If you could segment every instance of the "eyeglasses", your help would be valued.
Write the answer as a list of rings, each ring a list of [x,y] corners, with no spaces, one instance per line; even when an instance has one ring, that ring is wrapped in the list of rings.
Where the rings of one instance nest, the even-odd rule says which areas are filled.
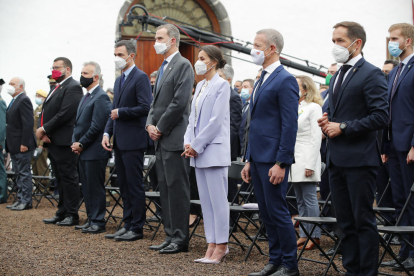
[[[62,67],[65,67],[63,66],[53,66],[55,67],[51,67],[50,70],[52,71],[53,70],[57,70]]]

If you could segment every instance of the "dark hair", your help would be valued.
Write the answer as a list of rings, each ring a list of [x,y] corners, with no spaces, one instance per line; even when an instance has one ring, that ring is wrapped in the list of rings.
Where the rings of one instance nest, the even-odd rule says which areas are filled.
[[[242,83],[247,82],[249,82],[250,86],[253,87],[254,87],[254,80],[252,79],[245,79],[245,81],[244,79]]]
[[[333,28],[343,27],[347,28],[347,36],[352,40],[360,39],[362,40],[362,44],[361,49],[362,50],[366,42],[366,34],[364,28],[358,23],[350,21],[342,21],[344,22],[337,23]]]
[[[125,47],[127,51],[128,55],[135,54],[136,54],[137,50],[136,42],[133,38],[132,40],[122,40],[118,42],[116,42],[114,48],[116,48],[120,47],[125,46]]]
[[[197,86],[197,82],[194,78],[193,89],[195,90]]]
[[[200,52],[203,51],[207,54],[210,59],[217,62],[216,69],[216,70],[219,69],[223,68],[226,64],[227,63],[225,59],[224,58],[222,51],[218,47],[211,45],[207,45],[200,48]]]
[[[388,64],[392,64],[394,69],[397,65],[398,67],[399,62],[395,60],[389,59],[385,61],[384,64],[384,65]]]
[[[64,66],[67,67],[69,67],[71,72],[72,72],[72,65],[71,61],[67,58],[63,57],[59,57],[55,59],[54,62],[61,61],[62,61]]]

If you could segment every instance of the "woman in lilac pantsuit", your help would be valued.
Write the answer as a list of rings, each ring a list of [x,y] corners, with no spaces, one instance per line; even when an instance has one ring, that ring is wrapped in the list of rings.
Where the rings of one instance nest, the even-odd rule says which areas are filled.
[[[195,167],[197,182],[203,214],[205,233],[208,244],[208,248],[204,258],[194,261],[205,263],[218,263],[228,252],[227,246],[229,231],[229,207],[227,199],[228,187],[228,168],[231,164],[230,149],[230,116],[229,109],[230,87],[227,81],[223,80],[216,71],[226,64],[221,49],[213,46],[204,46],[200,50],[195,68],[198,75],[204,75],[205,79],[198,84],[192,101],[191,112],[187,129],[184,137],[185,157],[191,157],[190,165]]]

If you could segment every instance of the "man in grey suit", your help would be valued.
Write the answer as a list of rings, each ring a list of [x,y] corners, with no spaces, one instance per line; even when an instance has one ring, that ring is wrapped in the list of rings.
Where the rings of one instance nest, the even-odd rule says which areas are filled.
[[[194,73],[191,63],[178,52],[180,36],[179,30],[171,24],[167,24],[158,27],[155,37],[156,41],[154,47],[157,53],[164,55],[164,61],[158,71],[153,93],[154,97],[147,120],[146,127],[150,137],[154,142],[156,153],[156,169],[161,197],[161,202],[166,240],[160,245],[149,246],[151,250],[157,250],[162,254],[172,254],[188,251],[190,198],[190,186],[188,177],[189,167],[188,159],[181,157],[184,147],[184,136],[188,124],[189,106],[194,80]]]

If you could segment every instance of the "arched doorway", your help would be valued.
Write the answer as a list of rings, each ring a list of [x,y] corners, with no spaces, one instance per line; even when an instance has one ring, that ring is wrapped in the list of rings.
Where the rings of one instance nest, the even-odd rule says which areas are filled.
[[[168,16],[169,20],[179,25],[188,25],[195,26],[209,32],[221,33],[227,35],[231,35],[231,28],[229,19],[226,11],[223,5],[219,1],[207,0],[135,0],[133,1],[126,1],[120,11],[118,18],[117,26],[126,16],[129,12],[132,6],[139,4],[145,7],[151,16],[161,17]],[[156,27],[152,26],[148,26],[148,31],[142,33],[142,26],[135,20],[132,26],[123,26],[121,35],[122,39],[128,39],[135,38],[140,35],[137,45],[137,57],[135,60],[136,66],[148,75],[157,70],[163,61],[162,55],[157,55],[153,47],[154,43],[154,35],[156,31]],[[191,41],[186,35],[181,35],[180,53],[193,64],[197,61],[198,49],[192,45],[187,43]],[[119,37],[119,30],[117,28],[116,37]],[[139,12],[138,9],[132,12]]]

